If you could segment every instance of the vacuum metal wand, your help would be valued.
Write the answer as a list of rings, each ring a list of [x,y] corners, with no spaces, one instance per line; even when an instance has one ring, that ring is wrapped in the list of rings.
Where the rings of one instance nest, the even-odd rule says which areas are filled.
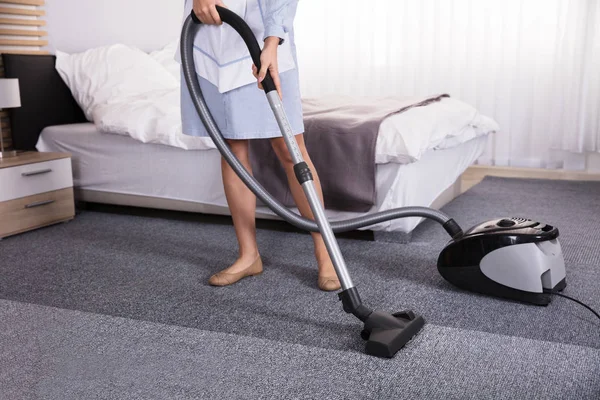
[[[340,250],[329,222],[326,216],[315,188],[310,169],[304,160],[294,136],[288,119],[281,100],[276,89],[267,93],[268,100],[293,161],[296,176],[304,191],[318,225],[320,231],[342,287],[345,290],[354,287],[349,274],[342,254]]]

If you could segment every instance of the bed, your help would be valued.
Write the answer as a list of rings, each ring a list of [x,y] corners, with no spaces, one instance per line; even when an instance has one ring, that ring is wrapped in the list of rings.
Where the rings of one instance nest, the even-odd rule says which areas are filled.
[[[147,113],[127,114],[126,110],[131,101],[102,109],[118,109],[123,126],[115,125],[115,113],[91,111],[73,88],[77,83],[58,73],[57,55],[35,56],[3,54],[6,76],[20,78],[23,107],[11,111],[12,132],[18,132],[13,139],[16,148],[21,150],[64,151],[72,154],[75,192],[78,200],[92,202],[225,215],[229,214],[221,181],[219,152],[205,142],[195,148],[188,143],[177,144],[173,134],[147,138],[149,127]],[[433,105],[411,109],[382,121],[378,134],[374,165],[374,199],[368,208],[360,211],[328,208],[325,214],[333,221],[398,207],[419,205],[439,208],[460,193],[460,175],[484,153],[489,136],[499,129],[494,121],[456,99],[447,98]],[[375,239],[405,241],[420,222],[421,218],[406,218],[361,228],[375,233]],[[149,55],[180,84],[170,58],[164,56],[175,49],[171,45]],[[402,133],[402,151],[389,152],[398,139],[397,130],[411,126],[412,131],[409,137]],[[257,210],[257,218],[279,219],[259,202]],[[156,117],[162,124],[169,118],[159,113]]]

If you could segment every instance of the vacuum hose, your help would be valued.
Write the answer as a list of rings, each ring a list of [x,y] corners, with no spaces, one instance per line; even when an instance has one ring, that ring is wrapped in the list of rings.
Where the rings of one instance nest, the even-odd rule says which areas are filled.
[[[195,68],[193,53],[193,44],[196,34],[201,22],[192,11],[191,15],[187,18],[182,29],[180,45],[183,73],[186,82],[194,105],[206,129],[222,156],[249,189],[278,216],[299,229],[312,232],[319,232],[319,227],[315,221],[303,217],[291,211],[270,195],[263,187],[245,168],[232,152],[222,135],[209,110],[202,94]],[[394,219],[409,217],[421,217],[431,219],[443,225],[452,238],[457,238],[463,235],[462,230],[455,221],[441,211],[425,207],[404,207],[366,215],[359,217],[330,223],[332,230],[337,233],[349,231]],[[243,19],[233,12],[225,8],[216,6],[222,21],[228,24],[240,34],[248,48],[254,64],[260,71],[261,67],[260,60],[261,49],[252,31]],[[275,85],[268,72],[262,83],[265,93],[275,90]]]

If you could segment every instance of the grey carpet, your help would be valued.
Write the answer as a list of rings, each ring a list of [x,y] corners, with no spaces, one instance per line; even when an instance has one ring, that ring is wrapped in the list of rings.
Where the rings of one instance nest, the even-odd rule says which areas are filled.
[[[373,361],[364,355],[359,322],[343,312],[335,294],[316,290],[316,271],[310,235],[259,229],[258,239],[265,263],[265,274],[223,289],[207,286],[206,278],[235,259],[236,245],[233,227],[226,224],[123,215],[84,211],[73,221],[0,241],[0,298],[20,303],[2,303],[6,320],[25,320],[17,331],[2,331],[11,343],[28,342],[45,334],[44,318],[35,326],[36,314],[62,315],[68,327],[86,325],[73,339],[73,354],[62,354],[59,344],[47,351],[66,362],[88,361],[98,350],[96,327],[85,318],[99,318],[107,327],[101,343],[108,356],[99,360],[100,367],[125,371],[138,359],[141,377],[134,370],[121,373],[103,398],[165,397],[165,388],[158,388],[159,383],[173,386],[168,398],[215,397],[220,389],[238,398],[258,397],[272,386],[308,398],[317,385],[321,399],[329,389],[333,398],[346,398],[343,390],[357,390],[357,398],[389,396],[401,399],[399,389],[410,383],[409,398],[565,398],[568,387],[580,394],[572,398],[596,398],[600,393],[600,321],[582,306],[557,297],[549,307],[535,307],[459,291],[440,277],[435,267],[438,253],[447,241],[446,233],[436,224],[426,222],[417,229],[410,244],[397,244],[340,239],[340,245],[366,305],[394,312],[408,308],[424,316],[428,328],[392,361]],[[493,217],[524,216],[559,226],[567,267],[567,293],[600,310],[600,183],[584,182],[528,181],[488,178],[444,208],[465,228]],[[74,396],[112,385],[102,373],[99,382],[65,378],[41,391],[69,387]],[[133,341],[163,323],[161,340],[132,343],[118,337],[126,331]],[[203,362],[209,370],[200,375],[209,389],[204,393],[195,392],[192,375]],[[202,343],[186,356],[177,337],[184,332]],[[77,311],[31,308],[20,317],[11,316],[27,303]],[[28,386],[5,375],[17,394]],[[243,374],[230,385],[224,380],[228,370]],[[63,349],[72,341],[58,330],[50,343],[64,339]],[[250,366],[260,369],[265,378],[255,382]],[[334,375],[336,393],[321,374]],[[193,372],[177,370],[179,362],[188,363]],[[41,360],[38,374],[50,373]],[[136,376],[156,391],[135,383]],[[378,378],[376,387],[369,387],[369,377]],[[357,367],[341,364],[350,359]],[[161,364],[170,365],[169,376]],[[347,378],[334,370],[348,371]],[[502,395],[500,388],[512,387]],[[167,356],[172,345],[174,357]],[[220,385],[209,380],[218,377]],[[239,383],[241,392],[233,392]]]
[[[429,325],[393,360],[378,359],[361,354],[208,331],[6,301],[0,301],[0,335],[8,351],[0,352],[2,396],[12,399],[184,399],[195,398],[218,399],[399,399],[433,398],[454,399],[591,399],[600,386],[600,351],[582,347]],[[33,330],[37,333],[33,338],[22,333]]]

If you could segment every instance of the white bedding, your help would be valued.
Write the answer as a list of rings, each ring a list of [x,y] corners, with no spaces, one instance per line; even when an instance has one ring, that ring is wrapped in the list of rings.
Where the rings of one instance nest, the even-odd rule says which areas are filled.
[[[92,123],[48,127],[44,129],[37,144],[38,151],[63,151],[73,154],[74,184],[76,188],[97,192],[149,197],[155,199],[178,200],[193,204],[185,210],[199,212],[229,214],[221,180],[220,155],[217,150],[197,151],[186,151],[175,147],[152,144],[144,145],[128,136],[100,133]],[[369,212],[382,211],[405,206],[429,206],[484,152],[487,136],[482,136],[455,147],[441,150],[431,150],[424,153],[419,162],[407,164],[389,163],[377,166],[376,179],[377,202]],[[421,220],[420,218],[405,218],[381,223],[364,229],[391,232],[411,232]],[[339,220],[358,216],[358,213],[325,210],[329,220]],[[276,218],[269,208],[258,206],[257,213],[258,218]]]
[[[144,143],[162,144],[189,150],[207,150],[215,148],[210,138],[190,137],[182,133],[180,117],[179,66],[172,58],[178,46],[172,44],[159,51],[147,54],[135,48],[119,44],[92,49],[80,54],[68,54],[58,51],[56,67],[59,73],[88,117],[101,132],[125,135]],[[376,160],[377,164],[394,163],[404,164],[420,160],[427,150],[449,148],[469,141],[474,138],[498,132],[498,125],[492,119],[482,115],[472,106],[454,98],[446,98],[441,101],[425,107],[418,107],[386,118],[380,127],[376,150]]]

